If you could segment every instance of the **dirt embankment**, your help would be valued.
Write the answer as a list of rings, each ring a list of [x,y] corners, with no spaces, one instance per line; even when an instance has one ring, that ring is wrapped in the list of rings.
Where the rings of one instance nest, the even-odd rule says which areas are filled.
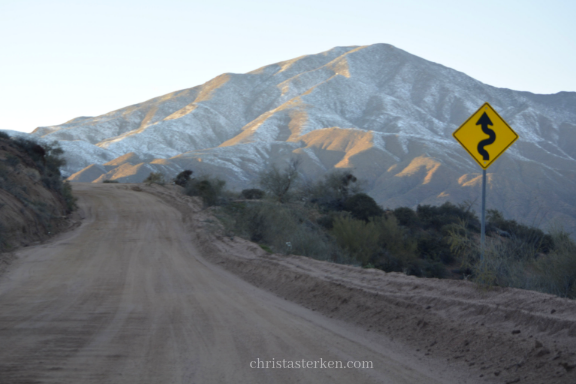
[[[55,155],[47,159],[46,149],[30,142],[25,142],[26,146],[17,144],[14,140],[0,137],[0,274],[15,257],[10,251],[22,246],[37,244],[51,237],[74,224],[78,220],[70,219],[67,215],[67,206],[58,183],[59,172],[52,172],[50,161],[58,160]]]
[[[180,195],[175,189],[152,187],[145,190],[156,195],[182,212],[191,233],[195,236],[205,258],[236,274],[252,284],[270,291],[281,297],[328,316],[365,327],[365,329],[401,342],[421,355],[438,358],[455,367],[466,368],[482,381],[500,383],[576,383],[576,302],[541,293],[508,288],[484,289],[470,282],[419,278],[404,275],[329,263],[298,256],[269,255],[257,245],[243,239],[221,236],[217,223],[208,210],[202,210],[196,199]]]

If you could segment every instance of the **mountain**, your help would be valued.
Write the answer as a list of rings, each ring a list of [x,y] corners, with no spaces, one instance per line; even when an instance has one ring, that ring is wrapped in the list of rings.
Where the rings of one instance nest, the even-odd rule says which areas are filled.
[[[479,199],[482,171],[450,134],[485,102],[489,102],[519,135],[520,139],[488,169],[487,208],[501,209],[505,215],[531,224],[542,225],[559,220],[573,230],[576,224],[576,92],[562,92],[551,95],[540,95],[489,86],[455,70],[430,62],[387,44],[357,47],[338,47],[319,54],[305,56],[266,66],[245,74],[223,74],[202,85],[172,93],[96,117],[80,117],[61,125],[37,128],[32,134],[44,140],[58,140],[66,152],[70,180],[98,182],[108,178],[124,181],[141,181],[149,172],[159,170],[171,175],[190,168],[196,174],[215,174],[227,180],[229,186],[239,189],[253,186],[259,172],[273,163],[281,165],[294,156],[300,158],[303,178],[312,180],[336,168],[347,168],[366,181],[367,192],[385,207],[408,206]]]

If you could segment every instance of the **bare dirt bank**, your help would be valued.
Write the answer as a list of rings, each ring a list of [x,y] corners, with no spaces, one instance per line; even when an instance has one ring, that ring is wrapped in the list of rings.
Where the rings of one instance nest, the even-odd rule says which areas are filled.
[[[576,302],[541,293],[512,289],[482,289],[471,282],[417,278],[401,274],[334,264],[297,256],[269,255],[254,244],[242,239],[221,236],[208,210],[201,210],[193,198],[185,197],[168,188],[145,188],[183,213],[186,224],[206,259],[241,277],[250,283],[326,316],[360,326],[373,335],[397,341],[413,352],[413,357],[462,373],[481,382],[508,383],[576,383]]]

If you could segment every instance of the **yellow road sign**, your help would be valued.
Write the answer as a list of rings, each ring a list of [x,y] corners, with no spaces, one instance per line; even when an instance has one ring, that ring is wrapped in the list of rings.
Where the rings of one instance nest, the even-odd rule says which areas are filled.
[[[453,133],[453,137],[461,144],[480,166],[481,168],[485,170],[518,139],[518,135],[487,102],[481,107],[463,124]]]

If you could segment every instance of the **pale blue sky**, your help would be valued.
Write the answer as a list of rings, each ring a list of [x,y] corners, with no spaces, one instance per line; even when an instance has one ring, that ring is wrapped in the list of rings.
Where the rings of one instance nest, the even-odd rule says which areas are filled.
[[[0,129],[30,131],[39,126],[59,124],[79,116],[95,116],[177,90],[199,85],[224,72],[244,73],[265,65],[307,54],[314,54],[339,46],[388,43],[421,57],[458,70],[490,85],[539,93],[555,93],[561,91],[576,91],[576,2],[556,0],[540,1],[467,1],[461,0],[409,1],[362,0],[346,1],[232,1],[124,0],[74,1],[0,0]]]

